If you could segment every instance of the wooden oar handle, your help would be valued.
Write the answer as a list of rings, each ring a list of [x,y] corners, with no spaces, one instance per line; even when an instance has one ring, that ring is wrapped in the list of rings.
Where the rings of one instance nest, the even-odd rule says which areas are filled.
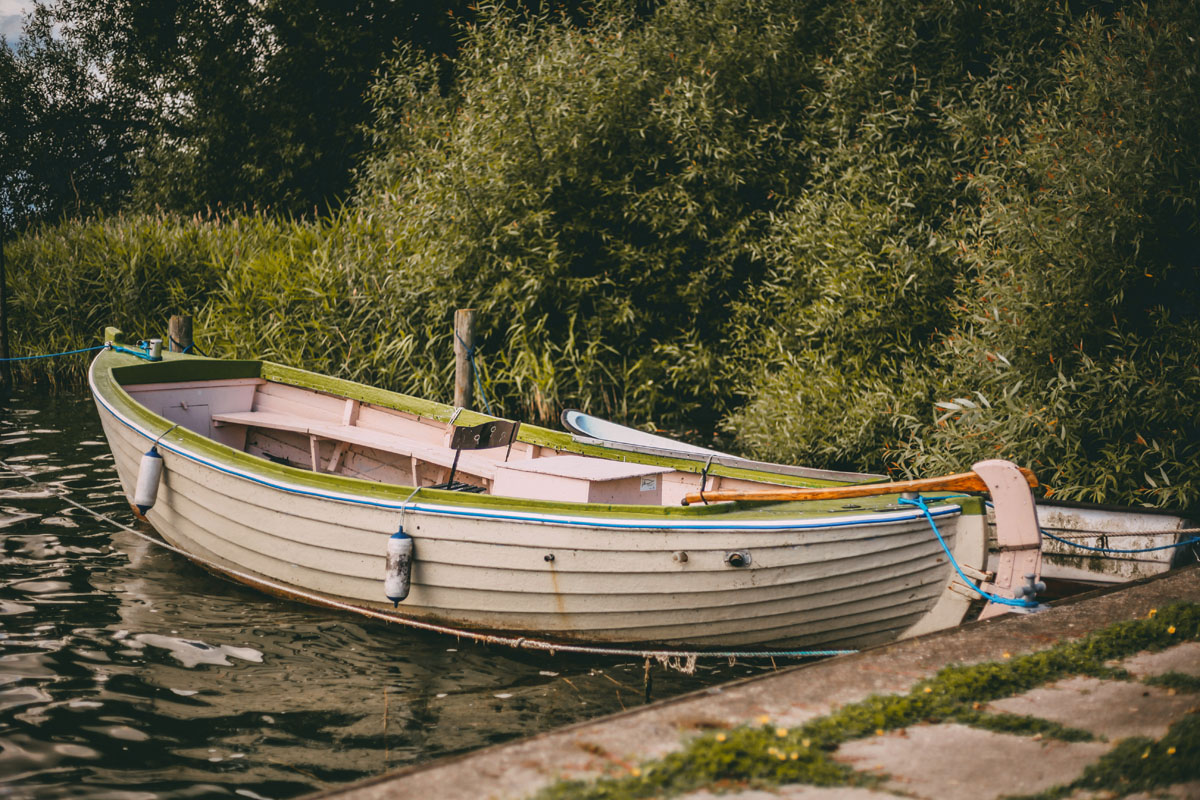
[[[789,501],[843,499],[908,492],[935,491],[961,491],[988,492],[987,484],[974,471],[946,476],[885,483],[816,488],[781,488],[757,491],[721,491],[693,492],[686,495],[682,505],[698,502],[713,502],[746,500],[755,501]],[[1032,471],[1025,468],[1019,468],[1030,488],[1038,487],[1038,482]]]

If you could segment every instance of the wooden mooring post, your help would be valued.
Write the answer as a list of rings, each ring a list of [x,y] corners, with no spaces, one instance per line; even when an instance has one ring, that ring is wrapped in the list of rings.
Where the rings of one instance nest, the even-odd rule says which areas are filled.
[[[474,398],[473,364],[472,360],[475,338],[474,330],[476,313],[475,309],[460,309],[455,311],[454,326],[454,349],[456,365],[455,374],[454,407],[471,408]]]
[[[170,352],[189,352],[193,346],[193,321],[191,315],[171,315],[169,322],[168,343]]]

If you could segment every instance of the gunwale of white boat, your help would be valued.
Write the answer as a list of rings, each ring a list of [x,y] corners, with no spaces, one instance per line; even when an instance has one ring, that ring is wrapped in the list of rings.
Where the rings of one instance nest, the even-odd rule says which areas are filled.
[[[209,383],[151,380],[153,367],[114,353],[101,353],[91,368],[92,387],[121,480],[129,490],[141,452],[175,422],[192,425],[167,432],[160,444],[167,470],[158,501],[146,516],[167,541],[230,572],[241,571],[372,608],[391,608],[381,596],[383,544],[401,519],[418,543],[412,594],[400,611],[407,616],[492,631],[530,632],[567,640],[673,643],[708,647],[878,642],[911,632],[957,624],[970,601],[949,586],[954,581],[921,513],[882,498],[840,503],[667,507],[668,496],[645,505],[553,501],[422,489],[414,498],[410,486],[313,471],[305,453],[327,468],[339,446],[335,440],[303,441],[314,427],[257,428],[245,414],[278,412],[306,398],[320,433],[328,426],[405,423],[416,442],[437,450],[453,409],[264,362],[236,362],[233,370],[178,356],[168,373],[210,373]],[[942,502],[933,510],[958,559],[980,567],[983,556],[982,504],[974,499]],[[525,425],[512,455],[518,461],[602,452],[552,431]],[[683,459],[607,452],[638,470],[648,466],[678,495],[699,487],[702,465]],[[707,486],[814,485],[813,480],[714,466]],[[373,460],[371,448],[344,447],[336,466],[360,472],[370,466],[404,477],[405,467]],[[503,467],[502,454],[478,450],[476,463],[459,462],[468,479],[487,485]],[[751,567],[735,570],[725,561],[729,551],[740,547],[756,555]],[[274,448],[291,455],[300,466],[275,465],[255,454]],[[243,397],[231,408],[214,408],[215,389]],[[414,471],[417,482],[437,482],[432,459]],[[469,424],[488,417],[463,411],[458,420]],[[355,396],[355,407],[329,389]]]

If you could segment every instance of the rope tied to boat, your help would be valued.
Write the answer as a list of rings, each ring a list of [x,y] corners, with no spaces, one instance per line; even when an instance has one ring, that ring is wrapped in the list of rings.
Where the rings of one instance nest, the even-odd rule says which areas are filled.
[[[409,503],[420,490],[421,486],[416,486],[405,499],[401,504],[400,509],[400,521],[399,525],[402,530],[403,528],[403,524],[405,520]]]
[[[190,354],[194,351],[204,357],[209,357],[207,353],[206,353],[193,343],[186,346],[168,334],[168,341],[183,354]]]
[[[1051,534],[1046,530],[1040,528],[1042,535],[1060,543],[1083,550],[1108,554],[1135,554],[1152,552],[1178,548],[1200,543],[1200,537],[1193,537],[1176,543],[1144,548],[1127,549],[1090,546]],[[1173,531],[1161,531],[1136,534],[1146,536],[1200,532],[1200,529],[1181,529]]]
[[[920,509],[929,523],[938,541],[954,569],[964,584],[972,589],[983,598],[996,604],[1023,608],[1032,608],[1038,605],[1036,601],[1026,598],[1015,599],[1002,597],[988,592],[978,587],[963,571],[956,560],[939,530],[932,514],[924,498],[918,495],[914,498],[900,497],[897,502],[902,505],[911,505]]]
[[[65,493],[65,489],[38,481],[0,459],[0,467],[31,484],[48,490],[55,496],[98,520],[214,571],[231,577],[247,585],[281,596],[297,598],[317,606],[352,612],[370,618],[425,631],[464,638],[478,643],[503,645],[515,648],[547,652],[552,656],[559,652],[575,654],[652,659],[664,667],[692,675],[699,658],[751,659],[764,658],[813,658],[852,654],[859,651],[852,649],[777,650],[738,650],[716,651],[661,649],[644,649],[571,644],[540,639],[484,633],[423,621],[391,612],[339,600],[238,570],[184,550],[147,534],[76,501]]]
[[[143,340],[138,342],[136,347],[140,349],[132,349],[110,342],[99,345],[53,353],[4,358],[0,358],[0,363],[10,363],[52,358],[92,352],[106,349],[135,356],[144,360],[153,361],[161,360],[152,356],[149,343]],[[184,353],[189,353],[194,350],[201,355],[208,356],[193,345],[184,348],[174,338],[169,338],[170,342],[180,349]]]
[[[7,362],[17,362],[34,360],[52,358],[96,351],[104,349],[110,345],[104,344],[101,345],[54,353],[25,356],[4,358],[0,359],[0,363]]]

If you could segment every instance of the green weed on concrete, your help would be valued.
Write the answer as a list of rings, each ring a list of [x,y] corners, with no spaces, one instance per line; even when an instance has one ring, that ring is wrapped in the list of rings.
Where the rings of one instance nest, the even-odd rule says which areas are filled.
[[[905,695],[873,696],[795,728],[776,728],[768,723],[699,736],[686,744],[681,751],[630,769],[625,775],[602,778],[594,782],[561,781],[540,792],[538,800],[606,800],[677,795],[705,787],[768,787],[791,783],[822,785],[869,785],[880,778],[858,772],[830,758],[841,743],[923,723],[954,722],[1009,733],[1037,734],[1074,741],[1090,738],[1090,734],[1031,717],[989,714],[981,707],[986,702],[1011,696],[1064,677],[1082,675],[1110,678],[1129,677],[1110,663],[1144,650],[1157,651],[1182,641],[1200,641],[1200,605],[1185,602],[1153,613],[1147,618],[1118,623],[1082,639],[1002,661],[945,668],[929,680],[918,683]],[[1140,743],[1137,758],[1149,748],[1150,757],[1161,752],[1163,758],[1196,752],[1195,723],[1184,721],[1159,743]],[[1139,780],[1149,780],[1127,763],[1130,757],[1113,755],[1103,766],[1106,774],[1120,772],[1131,787]],[[1192,766],[1168,774],[1185,774]]]
[[[1178,692],[1195,693],[1200,693],[1200,677],[1193,675],[1173,671],[1159,675],[1151,676],[1143,680],[1145,684],[1174,690]]]
[[[1039,794],[1009,799],[1014,800],[1059,800],[1080,789],[1102,790],[1113,794],[1107,796],[1119,797],[1200,779],[1200,714],[1193,712],[1174,723],[1163,737],[1157,741],[1142,737],[1132,737],[1122,740],[1096,763],[1088,766],[1081,777],[1069,784],[1055,787]]]

